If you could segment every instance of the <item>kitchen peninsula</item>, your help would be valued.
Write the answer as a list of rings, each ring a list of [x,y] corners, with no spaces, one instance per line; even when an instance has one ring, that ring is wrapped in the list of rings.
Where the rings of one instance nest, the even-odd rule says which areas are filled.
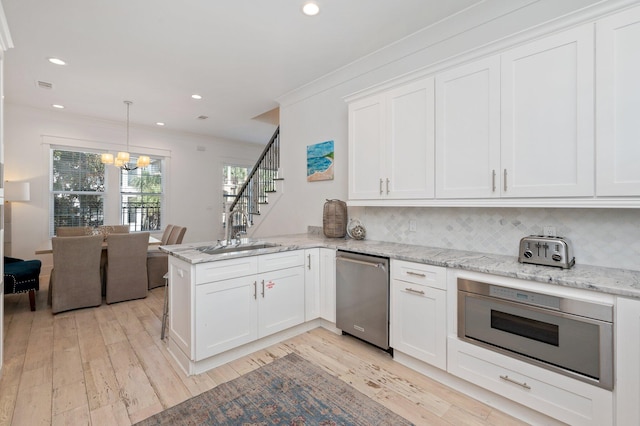
[[[455,376],[565,422],[581,421],[585,424],[611,423],[617,389],[630,385],[638,375],[628,357],[640,350],[633,341],[617,341],[614,355],[617,371],[625,371],[625,375],[616,377],[614,391],[581,382],[461,341],[457,335],[457,278],[481,280],[522,289],[566,296],[616,306],[615,327],[640,327],[640,322],[634,321],[640,306],[640,271],[606,268],[577,264],[571,270],[518,263],[517,257],[367,240],[333,239],[310,233],[266,238],[241,244],[239,249],[208,255],[205,250],[216,246],[215,241],[160,247],[170,254],[169,298],[170,302],[169,351],[188,374],[197,374],[316,327],[323,327],[339,333],[335,326],[335,253],[337,249],[391,258],[391,342],[395,360],[454,387],[450,377]],[[469,356],[478,357],[477,361],[510,367],[529,374],[527,381],[548,390],[551,385],[563,398],[579,394],[579,404],[567,403],[561,408],[539,391],[514,392],[502,383],[494,385],[484,377],[474,377],[466,373],[464,362]],[[406,286],[416,284],[408,275],[402,276],[404,270],[415,271],[411,275],[438,276],[440,281],[421,287],[431,315],[439,317],[420,318],[424,323],[411,325],[398,314],[410,311],[402,294]],[[421,352],[414,353],[411,348],[425,342],[405,342],[402,327],[420,327],[420,333],[411,332],[406,335],[427,334],[435,336]],[[588,411],[579,409],[580,404],[588,406]],[[416,315],[423,315],[426,310],[419,310]],[[464,387],[460,390],[476,395]]]

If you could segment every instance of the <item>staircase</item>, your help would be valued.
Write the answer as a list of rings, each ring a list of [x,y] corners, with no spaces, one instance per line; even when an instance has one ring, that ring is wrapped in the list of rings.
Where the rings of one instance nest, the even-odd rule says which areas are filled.
[[[268,204],[269,194],[276,193],[276,181],[282,179],[278,177],[278,170],[280,163],[279,127],[278,127],[255,164],[247,179],[230,205],[226,215],[225,228],[226,236],[229,223],[229,219],[232,219],[232,228],[231,237],[235,236],[239,232],[246,233],[249,226],[253,225],[254,221],[254,216],[260,215],[261,206]]]

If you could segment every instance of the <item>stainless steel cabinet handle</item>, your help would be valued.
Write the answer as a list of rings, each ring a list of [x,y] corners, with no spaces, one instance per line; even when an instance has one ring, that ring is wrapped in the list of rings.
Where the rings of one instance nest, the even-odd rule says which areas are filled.
[[[507,169],[505,168],[503,173],[504,175],[504,190],[506,193],[507,189]]]
[[[425,292],[421,290],[417,290],[410,288],[405,288],[406,291],[417,294],[424,295],[425,293]]]
[[[410,271],[407,271],[406,274],[409,275],[425,278],[426,276],[426,274],[422,273],[418,273]]]
[[[254,281],[253,285],[254,287],[254,299],[257,299],[257,281]]]
[[[390,181],[387,177],[386,182],[386,194],[388,195],[390,191],[389,190],[389,185]]]
[[[522,387],[529,390],[531,389],[531,387],[525,383],[522,383],[510,378],[506,375],[499,375],[500,379],[504,380],[511,383]]]
[[[495,192],[496,190],[496,173],[495,169],[493,170],[492,171],[492,192]]]
[[[384,179],[380,178],[379,183],[379,192],[381,196],[383,193],[383,180]]]
[[[311,256],[312,255],[308,254],[308,269],[311,270]]]
[[[266,281],[262,280],[262,290],[261,294],[264,299],[265,296],[265,282]]]

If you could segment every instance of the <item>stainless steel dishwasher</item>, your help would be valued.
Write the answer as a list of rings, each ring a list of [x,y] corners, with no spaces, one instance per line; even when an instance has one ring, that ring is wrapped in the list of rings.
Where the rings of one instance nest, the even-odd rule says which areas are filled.
[[[380,257],[338,250],[336,257],[336,327],[346,333],[368,342],[385,350],[389,350],[389,259]]]

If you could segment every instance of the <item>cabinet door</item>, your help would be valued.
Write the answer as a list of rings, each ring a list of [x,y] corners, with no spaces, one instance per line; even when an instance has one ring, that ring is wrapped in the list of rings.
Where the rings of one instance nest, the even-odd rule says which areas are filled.
[[[395,350],[399,351],[442,369],[446,369],[446,291],[397,280],[392,280],[392,316],[391,320],[392,334],[392,345]]]
[[[640,121],[638,115],[640,108],[640,31],[640,8],[636,7],[596,22],[596,127],[597,131],[596,142],[597,196],[640,196]]]
[[[260,274],[258,281],[258,337],[261,338],[304,322],[305,316],[304,266],[291,268]]]
[[[436,179],[436,198],[488,198],[500,196],[500,58],[496,56],[475,62],[443,73],[436,76]]]
[[[386,97],[386,136],[384,142],[386,149],[386,163],[383,175],[385,196],[397,199],[433,198],[434,194],[434,78],[427,78],[387,92]]]
[[[193,314],[193,286],[191,278],[192,265],[173,256],[169,256],[169,318],[169,337],[189,359],[193,359],[194,355],[194,348],[192,340]]]
[[[501,56],[502,100],[501,139],[502,197],[541,197],[592,196],[594,192],[594,102],[593,25],[586,25],[524,45],[506,52]]]
[[[381,150],[384,127],[384,104],[382,96],[375,96],[354,102],[349,105],[349,199],[376,199],[381,197],[383,189],[381,172],[383,159]]]
[[[616,305],[616,347],[614,351],[616,358],[615,362],[616,380],[616,425],[640,425],[640,301],[618,297]]]
[[[196,325],[195,336],[195,361],[201,360],[257,339],[257,307],[256,302],[259,295],[259,290],[256,275],[199,285],[196,289],[195,310]]]
[[[306,263],[305,266],[305,321],[310,321],[320,317],[320,251],[319,247],[314,249],[308,249],[304,250]]]
[[[332,249],[320,248],[320,280],[321,284],[320,291],[320,314],[322,318],[332,323],[336,323],[336,251]]]

